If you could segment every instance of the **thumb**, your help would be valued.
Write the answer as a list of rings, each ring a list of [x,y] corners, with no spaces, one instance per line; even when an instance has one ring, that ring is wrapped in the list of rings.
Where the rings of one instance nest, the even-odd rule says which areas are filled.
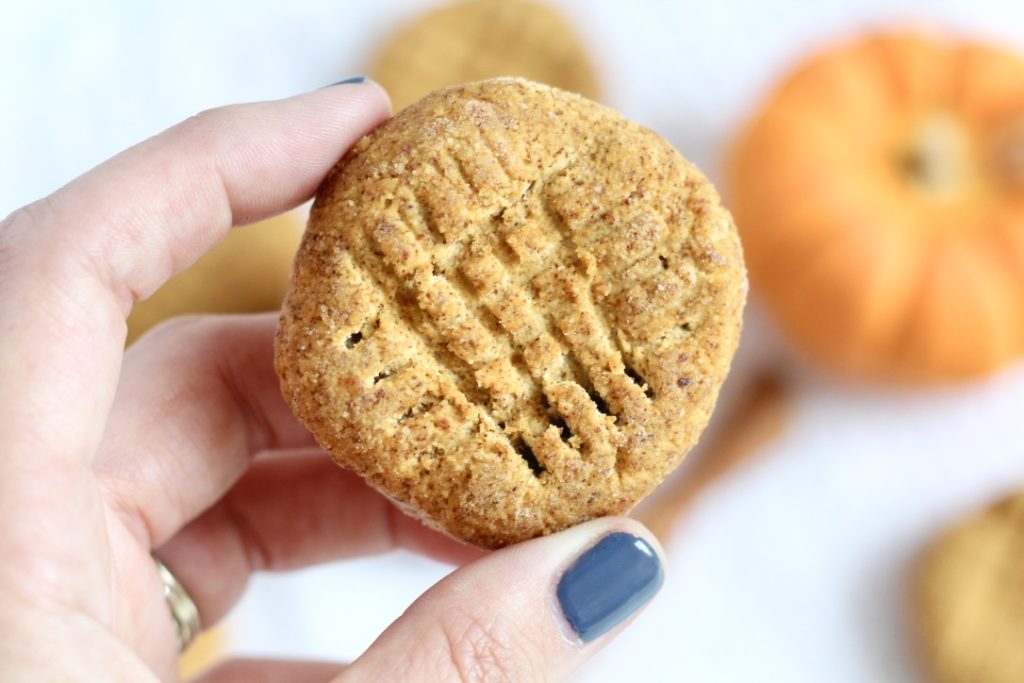
[[[641,524],[626,518],[603,518],[556,534],[504,548],[453,572],[414,602],[335,682],[395,680],[468,681],[513,680],[563,680],[617,633],[617,627],[651,599],[663,583],[663,557],[656,540]]]

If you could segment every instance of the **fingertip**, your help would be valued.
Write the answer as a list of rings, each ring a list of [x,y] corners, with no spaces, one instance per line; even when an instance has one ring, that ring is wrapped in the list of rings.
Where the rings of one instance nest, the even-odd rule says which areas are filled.
[[[387,93],[376,83],[368,80],[359,84],[342,84],[299,94],[281,100],[231,105],[204,111],[144,144],[147,151],[162,150],[170,159],[165,166],[182,169],[180,174],[194,185],[203,185],[203,194],[181,192],[181,183],[164,183],[176,192],[170,199],[175,205],[193,197],[188,225],[173,226],[182,219],[178,216],[157,217],[166,228],[161,234],[192,237],[188,256],[175,259],[175,265],[188,265],[201,252],[223,237],[227,227],[254,222],[290,209],[308,199],[331,169],[351,146],[390,117],[391,108]],[[195,233],[200,226],[207,226],[197,246]],[[201,214],[218,210],[218,215],[210,219]],[[171,245],[175,255],[183,249],[178,243]],[[206,198],[196,206],[195,195]]]
[[[668,564],[668,559],[665,550],[657,536],[641,522],[631,517],[619,516],[602,518],[610,525],[610,530],[629,533],[643,539],[656,554],[663,568],[667,570]]]
[[[636,519],[624,516],[608,516],[598,518],[573,526],[551,535],[525,542],[541,542],[552,545],[549,552],[563,556],[563,564],[567,564],[577,555],[610,534],[623,533],[642,539],[655,554],[663,567],[667,567],[667,558],[664,549],[653,532]]]
[[[655,597],[664,583],[665,573],[664,553],[653,534],[642,525],[628,518],[615,517],[597,520],[581,526],[576,533],[586,533],[589,538],[556,575],[554,589],[557,606],[569,636],[584,644],[591,643],[626,623]]]
[[[390,117],[393,111],[389,94],[379,83],[370,78],[361,76],[343,80],[316,90],[314,93],[324,93],[333,98],[339,98],[350,106],[355,101],[368,109],[372,118],[381,122]]]
[[[380,111],[384,112],[384,119],[389,118],[393,112],[393,107],[390,96],[384,87],[374,80],[368,78],[361,83],[360,87],[372,93],[376,103],[381,107]]]
[[[665,578],[661,550],[651,533],[636,521],[618,516],[593,520],[553,534],[502,548],[458,569],[424,594],[352,665],[351,678],[408,679],[413,673],[432,672],[437,679],[466,670],[480,671],[483,679],[492,674],[515,680],[534,678],[537,671],[545,671],[552,680],[566,678],[604,645],[611,641],[656,594]]]

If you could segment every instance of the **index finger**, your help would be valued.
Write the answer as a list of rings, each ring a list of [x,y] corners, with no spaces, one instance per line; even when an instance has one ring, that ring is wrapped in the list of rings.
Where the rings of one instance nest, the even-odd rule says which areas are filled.
[[[380,87],[368,82],[334,87],[280,101],[231,106],[204,112],[118,155],[48,197],[12,214],[0,226],[0,335],[4,339],[0,359],[0,432],[6,435],[9,452],[33,452],[89,463],[95,452],[116,387],[125,333],[125,319],[134,301],[145,297],[223,238],[230,227],[291,208],[311,196],[321,179],[349,146],[389,115],[389,103]]]

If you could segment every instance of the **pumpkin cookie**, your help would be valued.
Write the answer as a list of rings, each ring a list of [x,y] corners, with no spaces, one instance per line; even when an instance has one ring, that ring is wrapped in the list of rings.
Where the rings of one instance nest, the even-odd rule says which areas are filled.
[[[520,76],[582,94],[593,99],[599,97],[597,79],[586,51],[569,23],[556,11],[542,4],[520,0],[471,0],[441,7],[403,27],[381,45],[367,72],[388,90],[397,111],[440,87],[500,76]]]
[[[291,265],[301,237],[301,225],[292,214],[284,214],[250,226],[232,229],[224,240],[187,269],[170,279],[149,298],[134,305],[127,321],[129,344],[154,325],[174,316],[198,313],[246,313],[278,310],[288,288]]]
[[[359,142],[335,167],[318,193],[298,256],[277,339],[276,366],[291,408],[336,459],[433,526],[480,546],[495,547],[552,532],[597,516],[626,512],[677,465],[704,429],[738,341],[746,284],[739,242],[731,219],[704,176],[657,135],[582,97],[521,79],[502,78],[441,90],[410,107]]]
[[[820,361],[848,374],[909,381],[939,381],[987,374],[1024,354],[1024,59],[994,46],[911,34],[881,34],[837,46],[804,62],[771,94],[740,139],[729,167],[728,197],[742,235],[752,281],[789,338]]]
[[[1018,683],[1024,680],[1024,493],[1019,493],[998,503],[950,531],[936,543],[926,557],[917,581],[915,601],[921,644],[930,669],[938,683]]]

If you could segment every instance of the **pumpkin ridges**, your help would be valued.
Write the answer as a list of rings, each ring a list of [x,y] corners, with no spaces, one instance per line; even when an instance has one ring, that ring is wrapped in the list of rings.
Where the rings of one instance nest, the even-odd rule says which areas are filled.
[[[932,107],[939,107],[951,110],[960,110],[960,104],[966,85],[966,81],[970,78],[969,69],[969,53],[963,49],[965,44],[951,46],[951,58],[948,65],[948,71],[945,75],[948,82],[948,96],[931,102]]]
[[[784,333],[814,356],[850,370],[860,369],[865,363],[857,349],[876,349],[887,342],[885,333],[872,324],[864,325],[879,313],[879,298],[874,295],[886,281],[891,272],[881,260],[873,258],[878,250],[879,235],[855,231],[836,234],[835,238],[801,269],[792,271],[787,290],[780,300],[779,317]],[[826,328],[807,316],[806,311],[828,308],[834,323]]]
[[[950,298],[960,296],[973,285],[968,281],[961,281],[961,290],[951,290],[948,276],[950,272],[960,273],[961,265],[954,259],[948,263],[948,253],[937,243],[933,243],[930,248],[929,264],[913,312],[907,319],[906,333],[903,338],[900,369],[904,376],[911,378],[927,374],[927,368],[937,363],[944,363],[946,355],[945,348],[952,342],[944,337],[948,328],[952,328],[955,334],[959,334],[959,328],[948,320],[948,306],[943,303]],[[955,358],[953,367],[944,366],[949,376],[958,377],[964,372]],[[975,331],[980,331],[978,326],[977,311],[970,311],[976,319],[965,318],[960,321]]]
[[[853,159],[838,145],[833,145],[838,153],[833,157],[828,146],[816,144],[820,135],[805,135],[798,144],[792,145],[782,163],[768,155],[758,154],[754,150],[774,147],[782,143],[780,138],[791,124],[780,114],[760,121],[754,136],[749,136],[733,148],[732,158],[727,167],[729,187],[737,187],[743,179],[744,198],[733,205],[733,212],[738,222],[746,226],[758,225],[758,229],[747,229],[743,235],[745,242],[758,243],[767,251],[774,252],[774,245],[779,241],[807,243],[817,233],[830,232],[829,226],[812,219],[830,205],[839,204],[855,207],[859,203],[850,179],[820,172],[830,165],[846,165],[863,163],[863,159]],[[824,140],[836,139],[833,131],[822,131],[819,138]],[[800,240],[790,240],[787,236],[794,233],[800,235]],[[778,219],[784,219],[784,224],[778,225]]]
[[[1019,317],[1017,313],[1024,310],[1024,230],[1020,229],[1024,222],[1018,217],[1016,223],[1005,224],[999,217],[992,217],[995,228],[987,233],[984,240],[978,244],[986,250],[986,259],[995,265],[996,270],[1006,282],[1007,308],[1006,322],[1015,324],[1009,337],[1012,341],[1008,353],[1008,361],[1024,353],[1024,318]]]
[[[1008,115],[1015,118],[1021,116],[1024,99],[1024,61],[1019,56],[976,43],[970,43],[959,48],[958,53],[961,68],[952,104],[960,115],[977,129],[992,130],[1004,122]]]
[[[979,264],[976,251],[965,244],[961,236],[935,241],[930,278],[922,293],[908,340],[909,344],[904,350],[908,377],[914,379],[929,377],[929,368],[943,367],[948,378],[964,378],[974,376],[986,368],[999,365],[1007,359],[1001,320],[1008,312],[993,294],[993,286],[984,264]]]
[[[865,53],[870,53],[870,47],[861,45],[852,47],[859,52],[853,55],[849,54],[850,46],[840,46],[822,54],[815,60],[798,69],[780,85],[776,97],[779,101],[792,103],[808,112],[808,116],[829,111],[844,115],[820,119],[834,124],[849,125],[856,128],[855,133],[864,134],[863,122],[893,109],[897,103],[882,90],[868,85],[869,81],[865,76],[872,68],[869,60],[864,59]]]
[[[863,294],[865,301],[864,316],[861,322],[863,330],[858,340],[851,340],[851,347],[847,354],[852,358],[848,371],[874,373],[880,372],[876,359],[883,357],[891,357],[900,342],[900,321],[905,319],[913,308],[915,300],[915,290],[904,285],[910,278],[921,277],[927,266],[922,256],[920,235],[910,234],[903,231],[888,231],[886,244],[868,257],[873,257],[878,266],[872,272],[874,277],[864,283]]]
[[[798,215],[786,226],[778,225],[774,218],[770,217],[760,223],[761,229],[748,231],[743,235],[745,245],[757,245],[748,252],[752,255],[747,260],[752,279],[760,284],[762,275],[769,274],[777,267],[798,268],[808,253],[812,254],[823,246],[823,242],[831,237],[829,231],[823,230],[813,219],[816,207],[821,205],[822,197],[835,197],[836,188],[823,187],[820,192],[811,195],[800,215],[808,216],[804,221]],[[768,195],[762,204],[766,215],[779,212],[779,197],[784,197],[785,193],[772,193],[770,185],[760,189],[762,194]],[[759,217],[747,212],[738,204],[733,212],[737,225],[757,221]],[[781,237],[786,233],[802,235],[798,248],[786,248],[790,243]]]
[[[1002,267],[1003,263],[992,250],[991,232],[983,225],[979,225],[971,239],[960,236],[958,254],[972,265],[980,299],[974,304],[988,311],[991,322],[991,335],[984,340],[988,353],[988,363],[978,361],[970,374],[975,374],[987,367],[998,367],[1006,364],[1021,352],[1020,337],[1021,321],[1016,314],[1022,310],[1019,290],[1011,274]]]
[[[996,253],[1001,256],[1003,265],[1017,278],[1018,292],[1024,299],[1024,211],[1015,211],[1004,209],[994,215],[993,222],[995,227],[992,232],[992,236]]]
[[[978,375],[988,368],[1004,364],[1015,355],[1014,309],[1007,297],[1007,290],[997,285],[991,269],[986,266],[987,258],[979,258],[976,239],[965,240],[959,235],[951,235],[949,239],[933,244],[934,266],[920,293],[918,315],[910,319],[912,350],[916,349],[918,357],[908,356],[908,364],[911,369],[906,375],[911,379],[928,379],[928,367],[941,363],[950,378],[964,378]]]
[[[775,272],[780,271],[792,274],[800,273],[812,266],[816,257],[827,251],[834,242],[842,240],[842,235],[833,231],[823,230],[815,219],[815,208],[820,205],[821,200],[809,200],[805,211],[795,217],[785,225],[777,225],[770,221],[766,223],[767,229],[751,233],[746,242],[759,245],[754,249],[755,257],[747,259],[752,279],[761,286],[771,286],[776,280],[770,276]],[[836,202],[849,206],[856,212],[857,206],[852,200],[843,201],[838,194],[823,194]],[[780,237],[784,233],[801,235],[800,243],[788,242]],[[737,214],[737,224],[742,224],[744,218],[743,214]],[[778,294],[785,295],[785,289]]]
[[[858,260],[874,268],[875,262],[870,258],[873,245],[858,247],[857,230],[821,230],[819,218],[822,205],[814,202],[819,196],[812,194],[806,210],[785,225],[778,225],[776,230],[764,229],[748,235],[747,245],[756,244],[755,248],[748,248],[748,266],[754,286],[763,290],[776,304],[783,330],[790,339],[800,340],[810,336],[815,338],[806,344],[815,355],[825,354],[834,359],[845,354],[849,341],[837,331],[844,323],[830,327],[822,339],[817,337],[813,324],[809,330],[801,322],[806,317],[806,310],[815,306],[813,301],[821,292],[821,287],[806,286],[802,283],[820,281],[818,273],[835,269],[831,262],[842,259],[842,254],[857,251],[864,255]],[[839,183],[835,185],[837,193],[827,199],[834,208],[835,221],[855,225],[861,221],[885,221],[885,217],[861,203]],[[836,291],[830,291],[832,312],[838,306],[855,312],[836,317],[847,321],[862,317],[860,313],[865,306],[874,306],[870,297],[857,296],[862,286],[856,283],[867,275],[852,273]],[[797,242],[779,239],[780,235],[802,233],[801,224],[808,228]],[[738,214],[738,225],[743,226],[743,216]],[[886,236],[871,234],[878,239],[890,239]],[[786,278],[777,278],[776,273],[786,273]],[[830,283],[840,278],[832,276]],[[762,228],[772,225],[761,223]]]
[[[899,286],[907,277],[926,269],[919,249],[913,248],[919,239],[916,235],[893,231],[869,233],[853,230],[835,233],[837,237],[818,253],[805,261],[803,268],[792,268],[784,290],[772,292],[777,302],[776,310],[786,336],[813,356],[851,374],[879,372],[876,357],[892,355],[901,342],[899,321],[907,317],[914,304],[914,292]],[[823,327],[817,317],[807,315],[808,310],[828,311],[830,324]],[[755,279],[755,283],[764,283],[765,279]]]
[[[879,79],[888,83],[893,98],[903,106],[923,101],[937,101],[949,96],[949,86],[942,74],[948,69],[951,53],[949,49],[922,35],[899,35],[886,33],[870,38],[865,41],[873,52]]]
[[[759,207],[761,216],[747,216],[744,210],[747,203],[736,204],[734,213],[747,245],[755,244],[757,248],[748,249],[748,267],[756,286],[773,289],[772,296],[784,301],[783,328],[789,338],[801,338],[808,330],[793,330],[808,306],[799,283],[809,271],[819,269],[819,264],[844,247],[836,242],[843,242],[845,232],[832,229],[831,221],[818,221],[823,212],[834,216],[835,221],[848,221],[855,225],[859,221],[877,222],[887,220],[871,207],[864,207],[856,196],[864,191],[853,188],[847,179],[816,171],[822,164],[820,158],[814,158],[813,149],[806,155],[796,153],[787,155],[787,168],[774,174],[758,171],[758,167],[768,160],[748,154],[729,167],[759,179],[753,193],[758,199],[749,203]],[[847,343],[836,344],[834,328],[826,337],[808,344],[815,355],[829,356],[846,364]],[[846,307],[853,311],[847,318],[862,318],[861,310],[877,308],[877,298],[850,299]],[[761,229],[754,231],[743,231],[748,218],[756,219]],[[790,276],[777,288],[772,272],[785,272]],[[783,225],[776,224],[771,215],[787,216],[789,220]],[[786,200],[797,193],[801,198],[794,209]],[[862,250],[868,263],[869,250]],[[761,127],[761,131],[770,131],[770,127]],[[801,168],[807,155],[807,167]],[[856,286],[848,288],[855,294]],[[752,149],[749,145],[737,149]],[[809,176],[812,182],[802,181]],[[814,147],[809,143],[800,147]],[[872,343],[890,343],[886,340]],[[894,302],[899,297],[889,297]]]
[[[1024,352],[1024,224],[1024,160],[1024,113],[1024,63],[985,46],[964,48],[926,36],[885,34],[826,52],[805,63],[772,94],[731,150],[727,176],[729,196],[746,248],[751,277],[788,336],[822,360],[844,370],[920,380],[957,378],[983,373]],[[1020,155],[992,162],[1008,148],[993,130],[979,127],[995,122],[1005,126],[1019,119],[1022,131],[1005,134],[1020,142]],[[1004,216],[1003,238],[1015,246],[998,251],[989,245],[995,213]],[[978,78],[992,55],[1000,55],[989,72]]]
[[[871,372],[888,371],[898,380],[916,379],[923,374],[923,365],[915,357],[919,350],[919,343],[921,320],[925,315],[922,304],[936,276],[937,264],[936,258],[937,245],[934,241],[924,240],[919,244],[920,261],[921,265],[916,282],[911,282],[908,286],[910,304],[906,314],[895,327],[894,337],[888,355],[876,360],[876,366]],[[887,360],[893,364],[892,368],[885,367]]]
[[[779,107],[768,116],[763,117],[758,131],[761,136],[771,138],[783,135],[788,138],[793,126],[800,126],[802,133],[800,140],[789,140],[795,151],[801,149],[816,149],[820,152],[842,155],[848,157],[863,152],[863,149],[851,149],[844,136],[854,135],[863,136],[876,136],[881,140],[883,131],[865,130],[862,122],[846,122],[837,115],[842,111],[841,105],[810,109],[798,102],[794,101]]]

